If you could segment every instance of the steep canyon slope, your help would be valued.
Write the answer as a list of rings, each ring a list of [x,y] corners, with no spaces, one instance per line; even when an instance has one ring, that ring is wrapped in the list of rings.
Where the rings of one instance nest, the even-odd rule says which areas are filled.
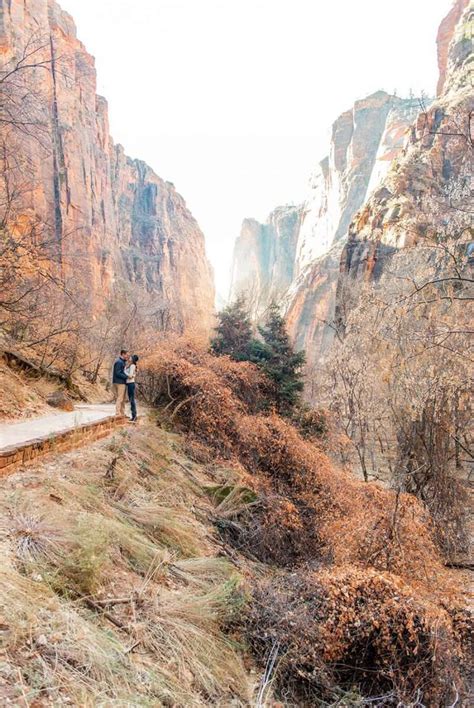
[[[374,193],[352,221],[341,264],[342,273],[354,275],[359,282],[361,274],[367,276],[375,269],[375,275],[381,275],[393,255],[405,250],[407,276],[416,277],[417,263],[410,265],[411,257],[421,247],[429,254],[421,259],[428,262],[432,249],[453,250],[451,259],[462,269],[467,266],[466,249],[472,238],[472,217],[474,205],[474,145],[473,36],[474,4],[469,0],[458,0],[448,18],[450,24],[445,20],[438,35],[440,64],[440,94],[432,105],[421,112],[410,131],[408,140],[399,158],[393,161],[381,188]],[[446,36],[447,26],[451,28],[451,35]],[[445,52],[445,45],[449,44],[449,53]],[[453,13],[458,23],[453,23]]]
[[[352,109],[342,114],[333,125],[329,155],[317,167],[310,181],[309,193],[301,209],[300,225],[290,256],[291,262],[268,268],[269,252],[288,258],[289,251],[261,238],[257,248],[246,236],[248,220],[244,222],[242,233],[236,242],[231,298],[242,292],[249,294],[254,317],[262,313],[268,304],[268,294],[280,294],[290,333],[298,349],[305,349],[310,365],[320,362],[328,353],[347,304],[343,295],[348,274],[352,276],[351,289],[358,288],[373,272],[379,278],[389,255],[423,242],[431,244],[443,234],[457,238],[457,248],[462,250],[471,239],[472,215],[473,134],[472,41],[472,4],[467,0],[457,0],[440,27],[437,40],[440,75],[437,100],[402,99],[379,92],[357,102]],[[413,277],[418,267],[420,275],[427,260],[407,249],[404,277]],[[292,279],[285,293],[286,280],[274,280],[274,273],[292,272]],[[281,243],[281,234],[276,230],[274,240]],[[259,302],[258,311],[252,306],[256,298]]]
[[[254,317],[259,317],[268,305],[271,298],[284,298],[287,303],[288,321],[291,333],[300,348],[306,348],[310,354],[316,356],[324,342],[323,351],[331,339],[331,330],[321,321],[332,319],[335,303],[335,291],[340,253],[351,220],[366,198],[380,183],[387,171],[391,161],[401,150],[407,130],[418,113],[420,104],[418,99],[401,99],[379,91],[358,102],[335,121],[332,127],[329,155],[320,162],[310,179],[308,195],[301,207],[280,207],[270,215],[268,224],[274,224],[277,217],[291,209],[297,216],[291,231],[280,227],[271,229],[252,220],[245,220],[235,246],[231,293],[232,298],[244,292],[249,299]]]
[[[103,310],[110,301],[148,302],[157,328],[179,330],[192,327],[206,333],[211,327],[214,295],[213,276],[206,257],[203,233],[172,184],[161,179],[144,162],[127,157],[120,145],[114,144],[109,132],[107,102],[97,94],[94,61],[77,37],[73,19],[53,0],[0,0],[0,51],[4,80],[10,70],[16,69],[8,79],[11,103],[20,113],[21,126],[11,124],[8,113],[10,105],[3,107],[1,119],[4,171],[8,178],[10,191],[14,182],[17,195],[14,210],[10,209],[9,224],[12,229],[32,229],[32,224],[41,224],[58,246],[61,276],[74,296],[82,300],[86,312],[94,314]]]

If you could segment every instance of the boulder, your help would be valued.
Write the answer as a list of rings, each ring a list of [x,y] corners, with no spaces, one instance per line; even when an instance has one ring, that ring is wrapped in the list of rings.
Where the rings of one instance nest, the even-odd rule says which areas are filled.
[[[73,411],[74,407],[73,403],[67,394],[62,390],[58,390],[49,395],[47,399],[47,403],[54,408],[58,408],[65,411]]]

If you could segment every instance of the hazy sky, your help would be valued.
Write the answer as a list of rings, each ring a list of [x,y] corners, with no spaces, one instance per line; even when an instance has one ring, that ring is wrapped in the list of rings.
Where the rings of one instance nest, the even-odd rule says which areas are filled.
[[[215,269],[218,291],[226,292],[233,243],[243,218],[251,215],[263,221],[275,205],[302,201],[311,169],[327,152],[328,129],[333,120],[357,99],[381,89],[407,96],[410,90],[434,93],[437,76],[435,37],[439,23],[452,4],[449,0],[224,0],[58,0],[75,17],[79,37],[96,59],[99,92],[108,99],[112,135],[132,157],[144,158],[160,176],[175,183],[206,234],[208,254]]]

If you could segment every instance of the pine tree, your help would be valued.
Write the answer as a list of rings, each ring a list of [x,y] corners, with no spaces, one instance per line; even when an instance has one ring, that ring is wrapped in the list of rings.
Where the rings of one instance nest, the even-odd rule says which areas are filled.
[[[300,399],[300,395],[303,389],[303,379],[302,368],[305,362],[305,352],[295,352],[292,346],[285,327],[285,323],[276,304],[272,304],[269,309],[265,324],[258,328],[262,340],[253,340],[252,347],[251,360],[259,366],[274,384],[274,394],[278,412],[288,415]]]
[[[227,306],[217,315],[218,319],[218,323],[215,329],[215,335],[211,342],[211,348],[212,352],[218,355],[228,355],[233,359],[237,361],[249,360],[251,355],[252,330],[252,326],[244,296],[239,296],[235,302]]]

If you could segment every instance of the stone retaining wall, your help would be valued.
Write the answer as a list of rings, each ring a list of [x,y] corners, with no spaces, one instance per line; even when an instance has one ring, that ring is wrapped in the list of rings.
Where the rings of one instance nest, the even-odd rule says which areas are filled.
[[[70,429],[35,439],[6,448],[0,449],[0,477],[7,475],[20,467],[30,464],[47,455],[59,452],[65,452],[81,446],[88,442],[93,442],[109,435],[111,431],[127,422],[127,418],[111,416],[100,420],[83,424]]]

